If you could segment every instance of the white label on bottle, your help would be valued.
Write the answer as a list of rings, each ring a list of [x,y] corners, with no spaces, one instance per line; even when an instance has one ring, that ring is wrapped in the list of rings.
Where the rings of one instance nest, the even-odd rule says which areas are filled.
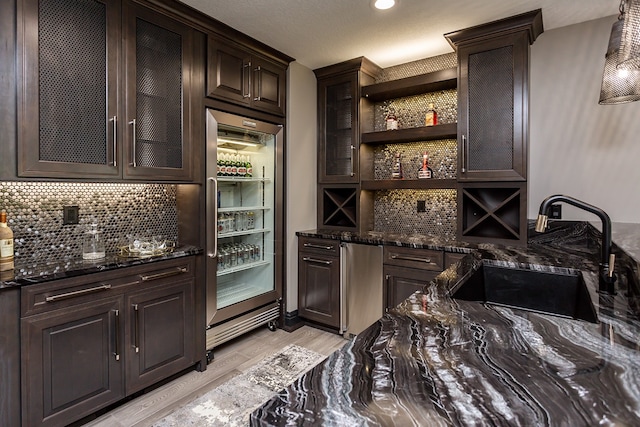
[[[420,169],[418,173],[418,178],[421,179],[428,179],[432,178],[431,173],[431,171],[429,170]]]
[[[8,259],[13,258],[14,254],[14,252],[13,239],[0,239],[0,258],[4,259]]]

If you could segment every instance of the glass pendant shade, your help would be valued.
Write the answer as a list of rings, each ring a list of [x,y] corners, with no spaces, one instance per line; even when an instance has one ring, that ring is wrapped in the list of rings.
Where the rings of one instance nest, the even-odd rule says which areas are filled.
[[[640,69],[618,69],[617,64],[623,25],[624,21],[619,18],[613,25],[605,60],[599,104],[604,105],[617,104],[631,102],[640,100]]]
[[[627,4],[625,10],[624,25],[622,31],[620,50],[618,56],[618,61],[617,65],[619,69],[633,69],[640,70],[640,0],[627,0]]]

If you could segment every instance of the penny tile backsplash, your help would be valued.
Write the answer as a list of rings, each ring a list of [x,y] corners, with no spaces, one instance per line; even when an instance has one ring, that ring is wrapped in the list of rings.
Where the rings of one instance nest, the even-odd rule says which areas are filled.
[[[148,236],[160,236],[176,242],[178,237],[177,224],[176,187],[172,185],[160,184],[86,183],[10,182],[0,182],[0,208],[7,211],[9,225],[13,231],[16,262],[39,262],[80,257],[83,234],[87,231],[88,224],[96,222],[104,237],[106,252],[117,252],[119,247],[126,244],[127,235]],[[63,206],[79,206],[79,223],[63,225]]]

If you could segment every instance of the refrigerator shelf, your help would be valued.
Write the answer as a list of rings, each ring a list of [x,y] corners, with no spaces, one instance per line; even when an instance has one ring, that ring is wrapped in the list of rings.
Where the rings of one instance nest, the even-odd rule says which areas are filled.
[[[217,272],[218,277],[230,274],[255,268],[271,264],[270,261],[256,261],[252,262],[225,269]]]
[[[242,182],[269,182],[272,180],[269,178],[263,178],[253,177],[249,178],[241,177],[227,177],[217,176],[216,179],[219,182],[237,182],[235,183]]]
[[[266,206],[238,206],[234,207],[218,208],[218,212],[223,212],[221,213],[227,212],[246,211],[267,210],[271,209],[270,207]]]
[[[241,236],[254,234],[267,233],[271,231],[270,229],[262,228],[260,229],[254,229],[224,233],[219,233],[218,236],[219,239],[227,238],[228,237]]]

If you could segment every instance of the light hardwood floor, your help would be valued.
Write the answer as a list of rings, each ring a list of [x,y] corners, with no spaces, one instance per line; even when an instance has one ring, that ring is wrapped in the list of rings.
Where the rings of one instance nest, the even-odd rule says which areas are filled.
[[[141,427],[150,426],[171,412],[255,365],[265,357],[277,352],[288,345],[293,344],[318,352],[327,356],[345,344],[346,340],[339,335],[330,333],[307,326],[302,327],[290,333],[279,329],[274,332],[269,331],[266,327],[260,328],[222,345],[214,350],[214,359],[204,372],[192,371],[162,386],[116,408],[96,419],[83,425],[90,427]]]

